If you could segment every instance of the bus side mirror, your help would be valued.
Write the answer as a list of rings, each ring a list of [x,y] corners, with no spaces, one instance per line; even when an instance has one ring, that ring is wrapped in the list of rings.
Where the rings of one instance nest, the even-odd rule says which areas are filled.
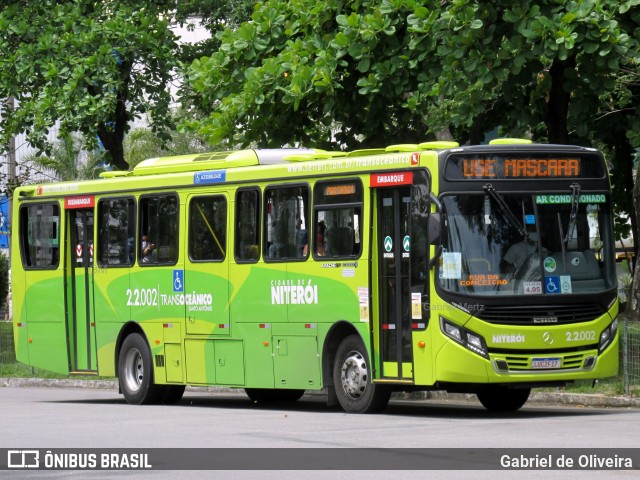
[[[432,245],[440,245],[441,229],[441,213],[430,213],[428,221],[428,233],[429,243]]]

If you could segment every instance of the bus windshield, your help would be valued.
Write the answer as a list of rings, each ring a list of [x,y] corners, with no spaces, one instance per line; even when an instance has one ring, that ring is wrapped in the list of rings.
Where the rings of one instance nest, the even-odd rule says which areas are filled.
[[[439,264],[438,278],[440,286],[450,292],[485,296],[494,295],[563,295],[600,292],[612,289],[615,285],[613,253],[608,246],[613,236],[608,195],[602,194],[587,194],[570,191],[566,194],[520,193],[499,193],[486,190],[477,194],[448,195],[442,198],[446,217],[443,251]]]

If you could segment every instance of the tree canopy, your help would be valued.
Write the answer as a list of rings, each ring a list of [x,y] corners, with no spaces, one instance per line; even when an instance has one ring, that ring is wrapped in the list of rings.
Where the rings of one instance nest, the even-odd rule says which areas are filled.
[[[175,76],[177,39],[168,26],[168,14],[176,3],[167,0],[124,2],[114,0],[61,2],[49,0],[2,1],[0,16],[0,97],[13,97],[17,100],[15,110],[9,111],[3,106],[0,128],[0,141],[6,148],[9,137],[25,132],[28,141],[41,152],[50,152],[55,140],[48,139],[48,132],[58,121],[60,137],[79,131],[88,143],[86,149],[91,150],[98,144],[108,152],[110,164],[124,170],[128,166],[124,159],[122,141],[133,119],[145,115],[152,127],[161,131],[171,125],[169,83]]]
[[[363,146],[436,134],[444,128],[453,128],[460,140],[480,141],[479,134],[499,125],[510,130],[530,131],[536,138],[553,142],[587,141],[598,136],[597,115],[611,114],[618,109],[614,95],[625,72],[638,72],[639,0],[610,2],[604,0],[466,1],[371,0],[353,1],[323,0],[270,0],[258,5],[250,21],[220,34],[221,48],[210,56],[195,61],[189,71],[190,83],[195,92],[196,105],[209,117],[194,125],[216,141],[232,138],[243,143],[259,142],[278,145],[289,142],[332,144],[336,146]]]
[[[431,136],[444,139],[451,134],[461,143],[480,143],[486,133],[498,128],[508,135],[527,135],[540,142],[589,144],[604,149],[609,159],[618,236],[626,236],[631,231],[637,249],[640,211],[640,178],[634,180],[634,161],[640,146],[640,0],[453,0],[442,2],[427,0],[267,0],[256,7],[251,21],[218,34],[221,48],[210,56],[195,61],[188,71],[193,103],[205,117],[188,125],[215,142],[227,141],[247,145],[281,146],[287,144],[350,149],[426,140]],[[640,269],[636,269],[633,306],[640,309]]]
[[[220,50],[193,62],[188,72],[192,102],[205,117],[188,125],[214,141],[273,146],[296,144],[326,148],[359,148],[445,137],[450,131],[459,142],[481,143],[485,133],[499,127],[509,135],[528,135],[541,142],[590,144],[604,149],[611,160],[616,203],[622,219],[632,212],[633,154],[640,146],[640,0],[611,1],[605,0],[453,0],[445,2],[418,0],[269,0],[257,5],[250,21],[219,33]],[[631,214],[634,236],[637,243],[637,222]],[[621,235],[628,229],[626,220],[619,222]]]
[[[206,28],[211,35],[192,45],[181,45],[181,58],[185,61],[190,61],[200,56],[209,54],[220,46],[216,34],[228,27],[235,28],[243,22],[250,20],[252,12],[257,0],[229,0],[225,1],[215,0],[182,0],[177,3],[175,13],[176,20],[183,25],[194,19]]]

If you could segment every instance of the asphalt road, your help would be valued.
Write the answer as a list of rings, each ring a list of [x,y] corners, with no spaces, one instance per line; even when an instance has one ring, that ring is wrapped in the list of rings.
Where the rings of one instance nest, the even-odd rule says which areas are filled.
[[[428,449],[451,463],[451,452],[462,452],[456,472],[441,472],[418,469],[401,474],[413,478],[513,478],[517,472],[519,478],[594,478],[589,472],[536,469],[516,472],[506,471],[491,455],[523,448],[533,455],[542,455],[552,448],[554,457],[565,452],[569,455],[602,451],[602,457],[640,447],[640,410],[635,408],[600,408],[596,407],[529,404],[518,412],[507,415],[490,414],[476,403],[438,399],[417,401],[393,400],[385,412],[378,415],[351,415],[327,408],[319,396],[307,396],[297,403],[265,406],[253,404],[243,393],[191,391],[176,406],[131,406],[114,390],[75,388],[0,387],[0,448],[44,450],[94,448],[100,451],[108,449],[213,449],[189,451],[203,455],[220,455],[220,449],[278,449],[252,451],[239,470],[197,472],[187,471],[179,473],[179,478],[276,478],[280,479],[345,478],[390,478],[389,472],[355,469],[375,449]],[[262,457],[301,448],[339,451],[364,457],[337,458],[341,471],[292,470],[263,470]],[[126,472],[44,471],[22,472],[19,478],[115,478],[176,478],[176,473],[164,470]],[[488,457],[481,471],[468,470],[464,455],[471,461],[475,454]],[[637,478],[638,471],[606,469],[606,478]]]

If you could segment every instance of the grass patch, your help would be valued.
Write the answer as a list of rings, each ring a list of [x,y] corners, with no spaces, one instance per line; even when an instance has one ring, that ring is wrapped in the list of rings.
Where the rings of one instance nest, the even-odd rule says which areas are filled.
[[[106,377],[99,377],[92,375],[77,375],[71,376],[29,366],[19,363],[13,363],[11,364],[0,364],[0,377],[5,378],[30,378],[53,379],[66,379],[95,380],[99,379],[104,381]]]
[[[564,387],[557,388],[554,391],[569,393],[586,394],[598,394],[610,396],[626,395],[623,378],[617,377],[613,377],[599,380],[594,385],[592,380],[577,381]],[[630,396],[640,396],[640,385],[630,385],[629,392]]]

